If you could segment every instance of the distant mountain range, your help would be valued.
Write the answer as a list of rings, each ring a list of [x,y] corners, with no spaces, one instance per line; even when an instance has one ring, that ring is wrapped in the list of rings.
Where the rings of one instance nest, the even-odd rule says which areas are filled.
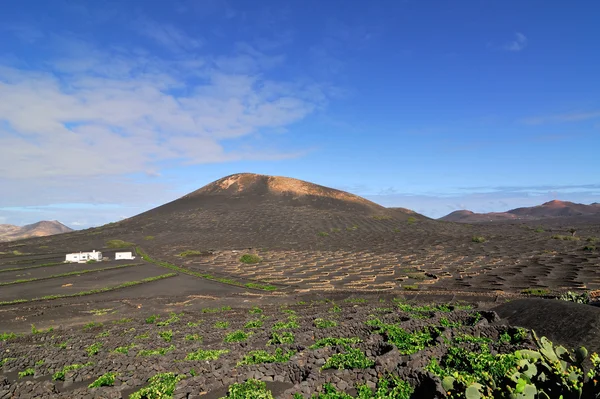
[[[57,221],[42,221],[24,226],[18,226],[6,224],[0,224],[0,242],[13,241],[26,238],[35,237],[39,237],[65,233],[73,231],[74,230]]]
[[[537,220],[547,218],[575,216],[600,215],[600,203],[593,203],[589,205],[576,203],[565,201],[554,200],[537,206],[516,208],[505,212],[477,213],[467,210],[461,210],[455,211],[439,219],[439,220],[466,223],[472,223],[492,221],[513,220]]]

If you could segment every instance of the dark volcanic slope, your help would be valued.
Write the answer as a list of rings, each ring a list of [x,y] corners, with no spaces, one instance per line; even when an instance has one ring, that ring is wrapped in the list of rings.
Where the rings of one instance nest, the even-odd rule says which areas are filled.
[[[0,241],[11,241],[33,237],[40,237],[70,232],[74,230],[57,221],[42,221],[28,225],[22,226],[23,227],[4,224],[0,225]]]
[[[317,241],[319,232],[330,232],[334,229],[345,230],[354,226],[370,231],[388,231],[414,214],[392,209],[388,209],[365,199],[349,193],[290,178],[250,174],[236,174],[218,180],[177,200],[118,223],[120,227],[131,233],[172,237],[174,242],[185,242],[192,237],[206,249],[309,246]]]
[[[466,210],[461,210],[455,211],[439,219],[439,220],[446,221],[470,223],[509,220],[538,220],[548,218],[558,217],[589,216],[600,215],[600,204],[596,203],[589,205],[581,204],[565,201],[554,200],[538,206],[517,208],[506,212],[476,213]]]

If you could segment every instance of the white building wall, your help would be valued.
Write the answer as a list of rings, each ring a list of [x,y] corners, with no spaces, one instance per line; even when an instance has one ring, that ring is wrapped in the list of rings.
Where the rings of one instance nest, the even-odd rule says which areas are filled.
[[[89,260],[93,260],[100,261],[102,260],[102,253],[95,251],[89,252],[83,252],[67,254],[66,257],[65,262],[72,262],[83,263]]]
[[[119,252],[115,253],[115,260],[130,260],[134,259],[132,252]]]

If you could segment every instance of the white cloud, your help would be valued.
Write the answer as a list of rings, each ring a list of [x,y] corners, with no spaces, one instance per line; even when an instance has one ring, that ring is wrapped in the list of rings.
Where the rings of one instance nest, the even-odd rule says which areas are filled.
[[[515,39],[509,43],[505,44],[503,48],[508,51],[510,51],[517,52],[522,50],[526,47],[528,43],[528,39],[527,38],[524,34],[517,32],[515,34]]]
[[[213,56],[181,56],[176,61],[157,58],[140,49],[126,50],[117,47],[101,50],[73,37],[53,37],[49,42],[54,45],[61,43],[56,58],[46,60],[43,67],[19,69],[12,63],[0,67],[0,207],[70,202],[135,204],[140,209],[176,198],[172,192],[164,195],[151,195],[165,187],[165,177],[153,177],[157,182],[133,187],[122,177],[137,174],[144,176],[160,176],[165,164],[171,166],[249,160],[276,160],[301,156],[305,149],[247,148],[252,142],[244,138],[283,130],[326,105],[331,88],[305,81],[276,81],[265,78],[263,70],[274,66],[268,56],[243,45],[229,57],[233,66],[240,54],[250,57],[251,63],[242,62],[235,68],[221,69]],[[58,220],[83,220],[85,216],[62,211]],[[152,204],[147,203],[148,196],[153,198]]]

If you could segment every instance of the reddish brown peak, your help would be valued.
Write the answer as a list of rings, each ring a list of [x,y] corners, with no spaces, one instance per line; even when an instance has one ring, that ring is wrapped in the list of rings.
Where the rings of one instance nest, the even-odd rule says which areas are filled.
[[[288,177],[263,175],[250,173],[240,173],[227,176],[205,186],[200,189],[185,196],[184,198],[190,198],[203,195],[231,195],[238,196],[246,194],[264,194],[268,193],[278,195],[309,196],[307,195],[332,198],[344,201],[348,201],[368,205],[376,205],[376,204],[363,198],[353,194],[308,182]]]
[[[556,208],[564,207],[569,206],[574,204],[572,202],[556,200],[552,200],[541,205],[545,207]]]

